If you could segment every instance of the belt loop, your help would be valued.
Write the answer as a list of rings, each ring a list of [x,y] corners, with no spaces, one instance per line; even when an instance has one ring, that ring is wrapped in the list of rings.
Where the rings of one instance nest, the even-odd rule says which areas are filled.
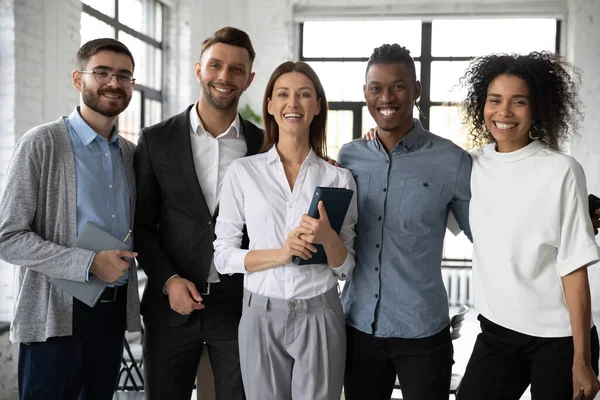
[[[248,308],[251,304],[252,292],[251,292],[247,290],[246,289],[247,294],[246,305]]]
[[[270,309],[270,305],[271,299],[269,297],[265,297],[266,300],[265,305],[265,311],[269,311]]]

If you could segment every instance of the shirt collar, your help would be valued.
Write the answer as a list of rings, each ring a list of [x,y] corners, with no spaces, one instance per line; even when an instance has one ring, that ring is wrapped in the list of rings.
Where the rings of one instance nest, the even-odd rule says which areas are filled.
[[[418,119],[413,119],[413,127],[395,146],[392,150],[392,154],[396,150],[404,149],[405,151],[409,150],[422,138],[425,131],[422,125]],[[373,141],[377,148],[379,149],[383,148],[379,140],[375,140],[377,141]]]
[[[274,145],[268,150],[267,155],[267,164],[271,164],[276,161],[280,161],[280,157],[275,145]],[[319,157],[315,153],[312,148],[311,148],[307,157],[303,163],[308,163],[313,165],[317,165]]]
[[[197,110],[198,103],[197,101],[190,110],[190,123],[192,131],[197,134],[201,134],[210,135],[205,129],[199,116]],[[229,127],[222,133],[217,136],[225,135],[234,134],[236,138],[240,138],[241,128],[241,123],[240,118],[237,112],[233,121]]]
[[[98,137],[102,137],[89,126],[83,119],[80,114],[79,107],[76,107],[69,116],[68,119],[74,131],[81,141],[84,146],[88,145]],[[110,138],[109,143],[118,142],[118,135],[116,127],[117,126],[113,126]]]

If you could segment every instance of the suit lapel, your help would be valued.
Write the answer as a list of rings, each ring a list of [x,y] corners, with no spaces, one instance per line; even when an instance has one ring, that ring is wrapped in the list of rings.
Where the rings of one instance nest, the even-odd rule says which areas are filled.
[[[179,161],[182,166],[182,172],[185,177],[189,191],[202,211],[207,215],[211,215],[206,201],[199,183],[195,168],[191,144],[190,131],[190,124],[189,113],[193,105],[177,117],[174,122],[173,131],[175,142],[173,144],[179,157]]]

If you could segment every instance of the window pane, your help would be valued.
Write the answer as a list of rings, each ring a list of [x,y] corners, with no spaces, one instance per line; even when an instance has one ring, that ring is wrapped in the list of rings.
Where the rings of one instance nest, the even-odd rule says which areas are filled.
[[[90,40],[100,38],[106,38],[104,37],[115,38],[115,32],[114,28],[107,24],[99,20],[84,12],[81,12],[81,26],[80,30],[81,38],[81,43],[82,45]]]
[[[134,90],[131,101],[127,109],[118,116],[118,124],[119,134],[136,144],[137,142],[137,137],[141,128],[141,92]]]
[[[150,126],[156,124],[162,120],[162,103],[154,100],[146,99],[145,102],[145,117],[144,126]]]
[[[161,50],[157,49],[150,45],[134,37],[123,32],[119,32],[119,39],[127,46],[134,56],[135,64],[135,71],[134,76],[136,79],[136,83],[150,87],[157,90],[161,89],[161,63],[162,54]]]
[[[530,52],[543,50],[556,51],[556,19],[478,19],[474,20],[434,20],[432,24],[432,56],[479,56],[494,53],[518,53],[525,54]]]
[[[139,32],[156,39],[159,40],[162,35],[162,10],[155,0],[119,0],[119,21],[133,29]],[[160,17],[160,26],[157,26],[157,18]],[[160,35],[156,35],[160,27]],[[159,14],[157,16],[157,9],[160,9]]]
[[[353,112],[348,110],[342,110],[336,111],[328,110],[327,127],[327,153],[329,157],[337,160],[337,157],[339,150],[343,144],[350,142],[352,140],[353,122]]]
[[[163,38],[162,39],[163,27],[163,7],[161,3],[159,1],[155,1],[155,5],[154,10],[155,10],[154,17],[154,22],[155,26],[154,33],[154,37],[157,41],[161,42]]]
[[[322,83],[328,101],[348,101],[363,102],[364,98],[363,85],[364,87],[367,62],[307,62],[314,69]],[[415,61],[415,67],[417,79],[420,79],[420,63]]]
[[[311,67],[314,69],[324,87],[325,93],[328,101],[364,101],[363,87],[365,80],[366,62],[310,62]]]
[[[460,108],[457,106],[434,106],[430,108],[430,131],[439,136],[449,139],[459,146],[465,149],[469,149],[467,130],[463,125],[461,121]]]
[[[473,254],[473,246],[464,233],[460,233],[457,237],[448,230],[446,230],[443,249],[443,259],[461,259],[472,260]]]
[[[465,100],[467,90],[459,87],[459,80],[466,70],[470,62],[455,61],[451,62],[442,61],[444,62],[432,62],[431,67],[431,76],[430,99],[435,102],[447,102],[445,101],[460,102]]]
[[[82,3],[86,4],[98,11],[108,16],[113,17],[115,16],[115,6],[114,8],[115,2],[112,0],[82,0]]]
[[[397,43],[408,48],[414,58],[419,56],[421,51],[421,21],[396,20],[398,21],[306,21],[303,26],[303,57],[370,57],[374,48],[378,47],[385,43]]]

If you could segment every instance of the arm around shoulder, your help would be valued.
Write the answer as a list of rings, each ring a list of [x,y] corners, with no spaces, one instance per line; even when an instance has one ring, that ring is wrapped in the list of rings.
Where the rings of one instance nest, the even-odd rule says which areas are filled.
[[[469,205],[471,197],[471,178],[472,160],[469,154],[463,151],[458,167],[454,187],[454,195],[450,205],[453,220],[451,220],[455,229],[452,229],[454,234],[458,234],[461,229],[472,242],[472,239],[469,222]],[[459,229],[456,229],[457,224]]]

